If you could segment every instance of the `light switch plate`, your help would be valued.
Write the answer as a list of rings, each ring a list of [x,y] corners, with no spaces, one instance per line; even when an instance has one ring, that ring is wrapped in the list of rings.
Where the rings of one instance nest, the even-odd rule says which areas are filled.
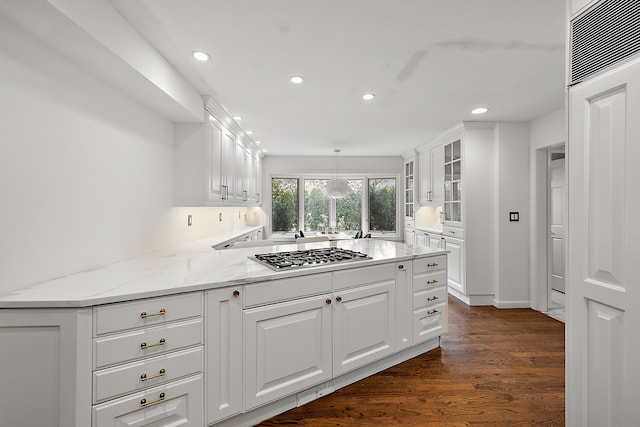
[[[509,221],[513,222],[516,221],[516,222],[519,221],[519,212],[509,212]]]

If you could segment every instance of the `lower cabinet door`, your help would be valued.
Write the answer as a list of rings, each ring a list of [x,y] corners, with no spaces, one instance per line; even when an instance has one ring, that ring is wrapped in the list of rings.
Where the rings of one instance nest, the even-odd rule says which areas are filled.
[[[334,374],[338,375],[349,371],[391,354],[395,351],[395,279],[374,284],[340,291],[335,293],[334,325]]]
[[[181,380],[100,404],[93,407],[92,422],[93,427],[140,427],[147,426],[160,427],[187,426],[200,427],[204,426],[203,407],[203,383],[202,374]]]
[[[244,310],[245,388],[245,409],[247,410],[299,391],[331,378],[331,296],[327,294],[322,296],[312,297]]]

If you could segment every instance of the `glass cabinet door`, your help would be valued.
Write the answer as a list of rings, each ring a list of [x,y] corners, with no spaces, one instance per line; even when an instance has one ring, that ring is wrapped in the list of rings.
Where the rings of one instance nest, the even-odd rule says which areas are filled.
[[[461,140],[457,140],[445,145],[445,194],[444,213],[446,222],[462,222],[462,169],[461,146]]]

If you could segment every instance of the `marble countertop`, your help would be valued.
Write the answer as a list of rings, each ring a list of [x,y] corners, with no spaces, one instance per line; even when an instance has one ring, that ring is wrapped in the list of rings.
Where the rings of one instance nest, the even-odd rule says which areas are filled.
[[[217,235],[213,238],[204,239],[147,255],[59,278],[0,295],[0,308],[46,308],[83,307],[116,302],[257,282],[343,269],[445,253],[446,250],[423,247],[410,246],[400,243],[371,239],[339,240],[331,244],[340,247],[369,254],[372,260],[303,268],[281,272],[276,272],[249,258],[253,254],[321,247],[327,247],[327,242],[256,247],[236,249],[214,250],[213,246],[225,240],[224,236]]]

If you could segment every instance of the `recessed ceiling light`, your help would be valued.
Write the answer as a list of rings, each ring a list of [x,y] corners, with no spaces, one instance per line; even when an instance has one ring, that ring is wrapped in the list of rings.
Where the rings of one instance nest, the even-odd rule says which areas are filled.
[[[262,141],[255,141],[255,143],[259,145],[260,144],[262,144]]]
[[[201,51],[193,51],[192,54],[194,58],[200,61],[208,61],[210,57],[209,54],[206,53]]]
[[[489,109],[485,107],[478,107],[471,111],[473,115],[474,114],[483,114],[489,111]]]
[[[238,121],[242,120],[242,116],[233,116],[232,118],[237,121]]]
[[[299,84],[303,83],[304,80],[303,77],[299,76],[291,76],[290,79],[291,82],[295,84]]]
[[[260,150],[263,152],[267,152],[267,150],[265,149]]]
[[[367,100],[373,100],[375,96],[376,95],[372,93],[369,93],[362,95],[362,99]]]

